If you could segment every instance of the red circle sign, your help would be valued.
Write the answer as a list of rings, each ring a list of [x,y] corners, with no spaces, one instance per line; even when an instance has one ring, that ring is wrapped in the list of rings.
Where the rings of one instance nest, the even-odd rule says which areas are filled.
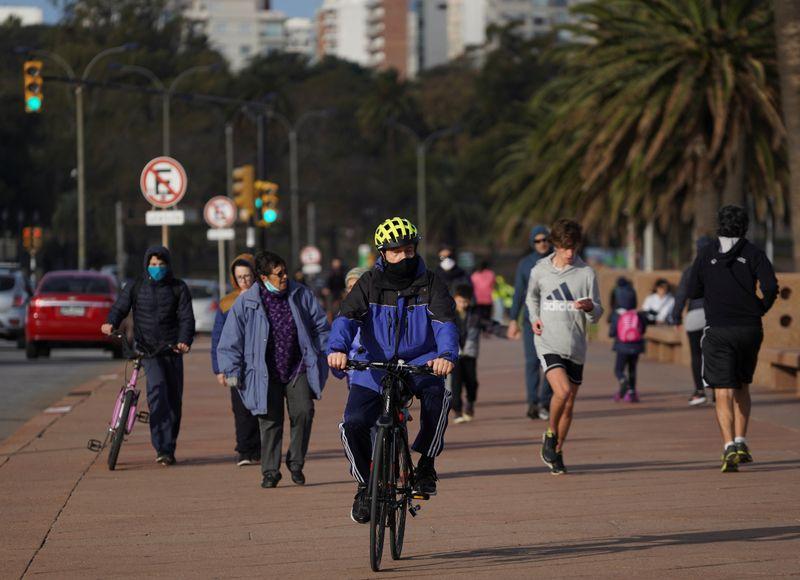
[[[162,156],[154,159],[147,163],[140,176],[140,188],[146,200],[153,205],[160,208],[169,208],[178,203],[185,195],[188,183],[187,175],[182,165],[176,160],[170,157]]]
[[[204,217],[207,224],[213,228],[227,228],[231,226],[235,223],[237,213],[237,209],[233,201],[229,198],[225,196],[215,196],[207,202],[204,208]]]

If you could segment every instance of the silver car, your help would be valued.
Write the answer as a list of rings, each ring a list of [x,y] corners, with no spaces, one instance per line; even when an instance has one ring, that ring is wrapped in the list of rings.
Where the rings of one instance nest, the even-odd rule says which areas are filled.
[[[0,269],[0,337],[15,340],[20,348],[24,348],[25,334],[26,306],[31,295],[29,286],[22,272],[18,270],[6,269]]]
[[[211,332],[213,328],[215,318],[218,308],[219,293],[218,288],[218,283],[212,280],[198,279],[184,279],[189,288],[192,298],[192,306],[195,319],[195,328],[196,332]]]

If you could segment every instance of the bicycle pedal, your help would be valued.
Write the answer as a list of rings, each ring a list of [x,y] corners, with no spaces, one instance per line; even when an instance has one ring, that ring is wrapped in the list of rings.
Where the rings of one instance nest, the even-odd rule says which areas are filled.
[[[424,500],[426,501],[430,499],[430,495],[425,493],[424,493],[417,492],[413,493],[412,498],[416,500]]]
[[[93,452],[99,452],[103,449],[102,448],[103,445],[101,441],[94,439],[90,439],[87,443],[87,449]]]
[[[145,411],[140,411],[136,416],[137,420],[142,423],[149,423],[149,412]]]

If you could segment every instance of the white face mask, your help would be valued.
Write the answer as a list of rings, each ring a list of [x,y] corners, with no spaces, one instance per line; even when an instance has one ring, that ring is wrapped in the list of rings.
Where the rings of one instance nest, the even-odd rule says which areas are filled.
[[[444,271],[449,271],[455,267],[456,263],[452,258],[448,257],[442,260],[441,259],[440,265]]]

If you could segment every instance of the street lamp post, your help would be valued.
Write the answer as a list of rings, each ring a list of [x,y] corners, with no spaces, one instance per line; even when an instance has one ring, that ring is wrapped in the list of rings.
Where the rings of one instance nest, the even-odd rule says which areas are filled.
[[[427,236],[427,200],[426,177],[426,158],[428,149],[433,142],[442,137],[454,134],[458,131],[458,127],[451,127],[435,131],[423,139],[411,128],[399,122],[391,122],[390,126],[398,128],[414,139],[416,146],[417,168],[417,225],[419,230],[423,236]]]
[[[292,270],[296,269],[299,257],[300,233],[299,202],[299,171],[298,148],[298,134],[304,123],[314,117],[326,117],[330,112],[322,110],[312,110],[304,113],[293,124],[283,115],[274,111],[270,111],[270,116],[278,120],[284,127],[288,134],[290,159],[290,217],[291,239],[291,258],[290,262]]]
[[[78,84],[75,87],[76,109],[77,166],[78,240],[78,269],[86,269],[86,202],[84,122],[83,95],[83,85],[88,80],[90,72],[96,63],[102,58],[109,55],[128,51],[134,49],[136,45],[132,43],[127,44],[103,50],[92,58],[85,68]]]
[[[220,64],[214,63],[213,64],[193,66],[180,73],[171,83],[165,93],[163,101],[163,145],[162,147],[163,155],[170,156],[170,100],[179,82],[188,76],[200,72],[205,72],[219,69]]]

